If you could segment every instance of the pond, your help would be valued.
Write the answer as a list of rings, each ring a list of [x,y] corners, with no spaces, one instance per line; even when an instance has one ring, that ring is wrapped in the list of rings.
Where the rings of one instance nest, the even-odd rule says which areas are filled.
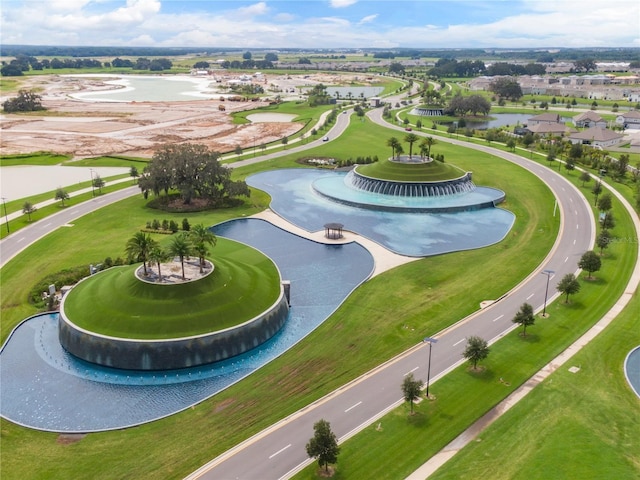
[[[474,121],[466,120],[466,126],[471,129],[482,130],[490,128],[505,127],[514,127],[518,125],[526,125],[529,119],[543,112],[538,112],[536,113],[527,114],[513,113],[494,113],[489,115],[493,118],[489,120]],[[567,122],[571,121],[571,118],[561,117],[560,122]],[[453,122],[441,122],[445,125],[449,125]],[[436,121],[437,121],[437,116],[429,117]]]
[[[210,79],[198,77],[185,76],[143,76],[127,75],[125,76],[115,76],[110,80],[104,81],[105,84],[112,85],[113,89],[77,93],[70,95],[78,100],[97,102],[145,102],[168,101],[185,101],[199,99],[209,99],[218,98],[222,95],[217,88],[211,86],[216,84]]]

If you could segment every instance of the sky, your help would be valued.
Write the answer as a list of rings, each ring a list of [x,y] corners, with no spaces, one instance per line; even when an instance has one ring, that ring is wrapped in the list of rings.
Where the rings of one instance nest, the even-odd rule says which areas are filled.
[[[0,44],[96,46],[146,46],[261,49],[270,48],[481,48],[611,47],[640,47],[640,0],[394,0],[269,0],[265,1],[169,0],[0,0]]]

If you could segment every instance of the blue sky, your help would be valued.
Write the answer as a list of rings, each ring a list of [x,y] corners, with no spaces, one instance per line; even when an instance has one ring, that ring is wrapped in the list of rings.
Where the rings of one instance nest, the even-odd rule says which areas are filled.
[[[207,0],[193,1],[171,0],[2,0],[0,15],[0,41],[6,44],[61,45],[234,47],[243,48],[386,48],[405,47],[428,48],[488,48],[601,47],[640,47],[640,0],[394,0],[327,0],[223,1]]]

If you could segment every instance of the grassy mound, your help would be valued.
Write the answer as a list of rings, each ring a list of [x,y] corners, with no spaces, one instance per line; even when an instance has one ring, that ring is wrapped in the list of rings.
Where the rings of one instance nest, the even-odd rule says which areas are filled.
[[[176,338],[216,331],[242,323],[263,312],[276,301],[280,292],[280,277],[275,264],[260,252],[247,246],[220,238],[215,249],[216,257],[212,260],[215,266],[214,272],[208,276],[193,282],[174,285],[162,285],[146,283],[137,279],[134,272],[138,265],[110,269],[82,282],[70,291],[65,302],[65,313],[72,322],[86,330],[115,337],[145,339],[157,339]]]
[[[433,161],[428,163],[409,163],[393,162],[388,160],[384,160],[370,164],[356,167],[357,173],[368,177],[385,180],[407,182],[432,182],[450,180],[461,177],[466,172],[455,166],[437,161]]]

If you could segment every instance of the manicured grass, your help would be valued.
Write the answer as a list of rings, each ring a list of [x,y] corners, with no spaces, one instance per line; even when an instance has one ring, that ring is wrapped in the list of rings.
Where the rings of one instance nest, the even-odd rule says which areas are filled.
[[[480,441],[471,443],[434,475],[433,479],[469,479],[481,477],[490,477],[497,480],[508,479],[599,478],[605,479],[630,480],[640,478],[640,465],[637,454],[640,450],[640,417],[638,413],[638,399],[627,384],[623,374],[623,364],[627,353],[640,344],[640,297],[636,294],[632,301],[617,319],[601,334],[569,362],[546,380],[481,435]],[[574,374],[568,371],[569,366],[579,366],[580,371]]]
[[[428,258],[395,269],[371,280],[355,291],[344,305],[308,338],[256,373],[194,408],[158,422],[123,431],[92,434],[72,446],[56,442],[57,435],[27,430],[2,420],[3,452],[0,465],[6,478],[109,478],[126,476],[133,478],[180,478],[237,443],[416,343],[426,334],[434,333],[477,309],[482,300],[497,298],[536,267],[552,245],[558,228],[558,218],[552,216],[553,197],[545,186],[523,170],[488,155],[437,143],[432,150],[444,154],[462,168],[473,170],[477,183],[503,189],[507,192],[506,208],[516,213],[516,223],[504,242],[484,249]],[[36,279],[63,266],[94,262],[105,257],[122,255],[125,241],[138,226],[158,213],[146,208],[140,195],[77,220],[74,228],[54,231],[43,241],[30,247],[2,269],[3,299],[2,334],[5,339],[9,328],[34,310],[25,306],[26,293]],[[357,145],[366,145],[365,154],[379,154],[386,149],[384,143],[390,131],[367,123],[356,122],[350,129],[350,139],[339,139],[308,153],[318,155],[339,150],[348,155],[357,152]],[[238,217],[264,209],[267,196],[254,191],[248,204],[241,209],[187,215],[192,224],[200,222],[209,225],[228,217]],[[295,165],[295,156],[235,170],[236,176],[263,169]],[[31,455],[37,456],[42,461],[30,462]],[[144,451],[145,461],[140,461],[140,451]]]
[[[0,156],[0,167],[5,166],[15,166],[30,165],[49,166],[62,164],[70,159],[70,156],[46,152],[37,152],[39,153],[27,154],[5,155]]]
[[[143,169],[147,166],[151,159],[147,158],[108,155],[104,156],[71,161],[66,164],[70,166],[87,167],[124,167],[129,168],[135,166],[141,175]]]
[[[278,270],[271,260],[260,252],[245,245],[221,238],[215,248],[214,271],[209,275],[197,281],[174,285],[152,284],[138,280],[133,271],[140,265],[113,268],[100,273],[82,282],[69,292],[65,301],[65,312],[71,321],[82,328],[101,334],[118,337],[148,339],[176,338],[201,334],[234,326],[249,320],[268,309],[277,299],[280,293],[280,280]]]
[[[538,318],[525,339],[516,330],[494,345],[481,373],[471,373],[466,365],[433,384],[429,390],[438,400],[419,404],[416,417],[408,418],[408,406],[398,408],[381,419],[382,432],[371,426],[344,444],[335,478],[353,478],[365,473],[374,478],[404,478],[446,445],[463,430],[529,378],[604,315],[623,291],[636,261],[637,248],[634,242],[619,242],[608,251],[595,281],[585,281],[582,274],[581,291],[566,305],[562,299],[548,306],[549,319]],[[526,409],[511,415],[510,431],[504,436],[499,433],[494,436],[497,447],[484,450],[484,444],[474,444],[461,467],[453,472],[446,465],[435,478],[477,478],[479,464],[484,477],[497,478],[576,478],[572,470],[563,465],[569,445],[578,473],[593,462],[612,474],[586,478],[636,478],[640,467],[629,460],[637,452],[639,420],[628,420],[628,409],[633,402],[632,393],[620,404],[618,393],[603,395],[600,400],[608,400],[600,407],[613,416],[591,427],[590,401],[585,400],[595,386],[585,382],[586,392],[575,387],[559,404],[551,398],[535,416],[528,416]],[[622,238],[636,238],[631,219],[617,202],[613,209],[621,217],[614,233]],[[516,465],[521,465],[526,474],[511,466],[503,467],[511,459],[514,439],[510,434],[518,428],[526,432],[534,431],[540,435],[534,439],[523,433],[517,445],[521,459],[516,456]],[[608,432],[597,440],[603,447],[600,452],[590,440],[577,443],[573,435],[589,433],[591,429],[603,432],[610,430],[604,423],[613,423],[614,432]],[[575,424],[565,423],[561,413],[571,408],[576,398],[588,405],[571,415]],[[637,325],[639,316],[638,296],[624,314]],[[540,466],[549,450],[556,450],[557,469]],[[625,331],[634,333],[625,352],[640,342],[639,330],[630,330],[625,326]],[[310,466],[295,478],[316,478],[316,466]],[[618,365],[615,377],[618,384],[625,380]],[[611,377],[611,371],[599,368],[599,375]],[[616,336],[610,342],[610,350],[615,348]],[[591,458],[606,452],[603,459]],[[538,428],[542,417],[548,422]],[[596,363],[598,346],[592,355]]]
[[[11,234],[38,221],[56,213],[63,209],[91,199],[93,196],[92,192],[88,192],[80,194],[72,195],[73,192],[83,189],[91,187],[91,181],[86,181],[66,190],[70,197],[65,203],[65,207],[59,202],[40,208],[31,214],[31,221],[29,221],[29,217],[25,214],[8,222]],[[7,213],[11,213],[22,210],[25,201],[29,201],[34,205],[41,202],[55,198],[55,191],[53,191],[9,202],[6,205]],[[96,191],[96,197],[131,186],[131,183],[124,182],[116,184],[102,187],[101,192]],[[128,177],[128,174],[124,174],[105,178],[106,182]],[[4,224],[0,230],[0,238],[4,238],[8,235]],[[4,214],[5,205],[2,205],[2,213]]]
[[[432,182],[455,179],[464,175],[465,171],[451,164],[444,163],[437,161],[432,161],[428,163],[405,163],[384,159],[370,164],[356,167],[358,173],[372,178],[404,182]]]

